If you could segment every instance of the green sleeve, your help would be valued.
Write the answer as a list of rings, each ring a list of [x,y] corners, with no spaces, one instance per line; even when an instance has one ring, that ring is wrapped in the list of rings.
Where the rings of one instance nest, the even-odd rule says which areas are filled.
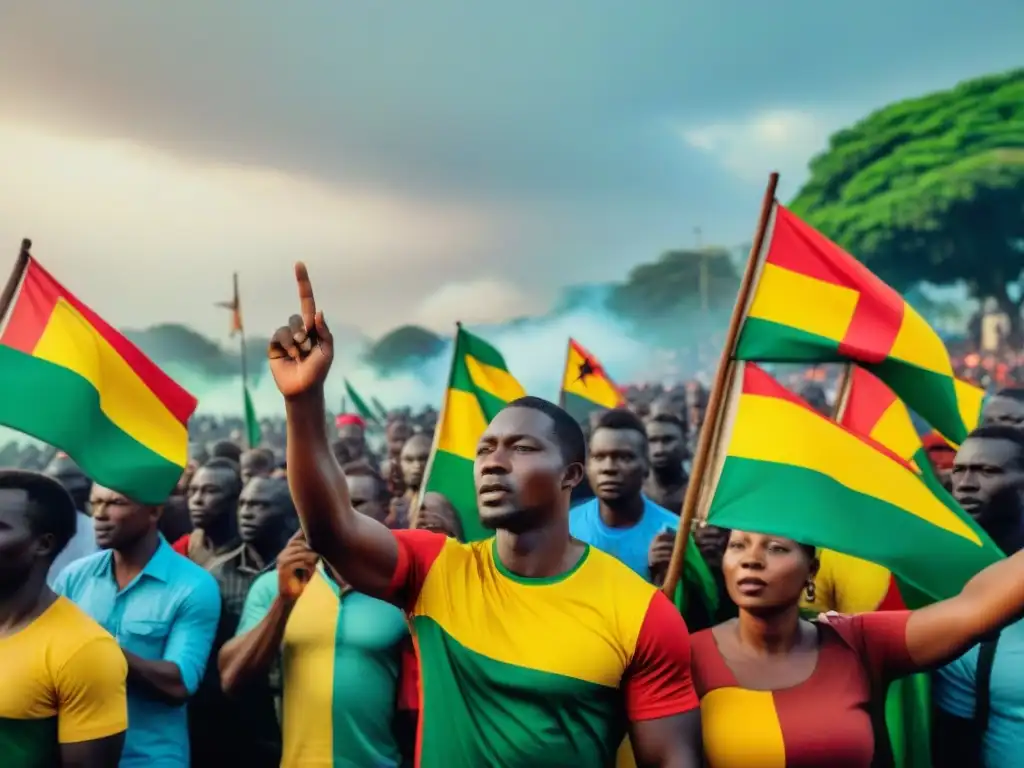
[[[261,575],[253,582],[246,597],[240,621],[236,633],[236,637],[249,632],[265,618],[278,594],[278,575],[276,571],[270,571]]]

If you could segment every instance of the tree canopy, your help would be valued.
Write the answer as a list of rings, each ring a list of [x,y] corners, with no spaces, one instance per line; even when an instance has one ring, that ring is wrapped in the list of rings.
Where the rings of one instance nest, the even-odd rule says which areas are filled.
[[[706,298],[707,310],[714,311],[732,307],[739,284],[739,276],[729,253],[725,248],[711,247],[706,249],[668,251],[655,261],[638,265],[630,271],[625,281],[614,286],[608,298],[608,306],[619,315],[640,322],[676,319],[680,312],[703,309]]]
[[[891,104],[831,137],[829,148],[810,162],[811,177],[791,203],[791,210],[856,256],[883,279],[902,292],[922,281],[943,285],[963,281],[976,297],[994,296],[1018,318],[1020,303],[1011,301],[1006,286],[1020,279],[1024,268],[1024,68],[961,83],[952,89]]]
[[[374,343],[365,354],[365,361],[378,372],[385,375],[405,369],[438,355],[444,348],[445,342],[442,338],[428,330],[419,326],[405,325],[393,330]]]

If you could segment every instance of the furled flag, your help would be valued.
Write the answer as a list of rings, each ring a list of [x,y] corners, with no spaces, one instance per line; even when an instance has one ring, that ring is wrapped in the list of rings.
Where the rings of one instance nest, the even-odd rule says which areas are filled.
[[[560,394],[560,405],[578,421],[583,423],[594,410],[615,408],[624,404],[624,399],[619,389],[607,375],[600,361],[575,340],[569,338],[565,366]]]
[[[735,356],[739,360],[770,362],[857,362],[878,376],[911,408],[946,437],[958,445],[979,422],[983,390],[955,378],[949,354],[941,338],[902,297],[849,254],[776,202],[754,272],[756,283],[746,310]]]
[[[176,383],[128,340],[56,281],[33,257],[28,259],[19,290],[6,316],[0,343],[0,423],[50,444],[67,453],[95,481],[143,503],[162,504],[179,479],[187,462],[188,444],[187,424],[198,400]]]
[[[381,427],[377,413],[369,406],[346,378],[344,382],[346,393],[346,407],[349,400],[360,416],[369,424],[375,427]]]
[[[231,312],[229,333],[231,337],[239,334],[241,342],[240,362],[243,393],[243,410],[246,426],[247,443],[250,448],[258,446],[262,440],[261,428],[248,387],[246,360],[246,343],[241,308],[238,273],[233,274],[233,297],[231,301],[217,303],[218,307],[227,309]]]
[[[379,419],[385,422],[388,420],[389,416],[388,410],[379,399],[371,395],[370,398],[370,403],[378,415]]]
[[[870,438],[853,432],[824,417],[754,364],[736,363],[708,480],[701,494],[708,522],[722,527],[769,533],[865,559],[883,566],[933,601],[955,596],[970,578],[1003,556],[994,543],[947,493],[938,494],[909,462]]]
[[[480,524],[477,509],[473,469],[477,444],[491,419],[509,402],[525,395],[525,390],[509,372],[500,352],[482,339],[459,328],[456,334],[451,372],[433,447],[422,487],[424,492],[437,492],[447,497],[459,515],[466,542],[485,538],[491,534]]]

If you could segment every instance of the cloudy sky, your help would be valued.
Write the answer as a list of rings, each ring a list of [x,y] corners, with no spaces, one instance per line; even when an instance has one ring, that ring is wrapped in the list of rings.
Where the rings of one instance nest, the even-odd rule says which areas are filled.
[[[227,319],[212,304],[229,296],[231,271],[241,271],[247,326],[264,333],[293,310],[292,260],[306,259],[328,318],[377,333],[409,320],[442,328],[456,318],[479,321],[543,310],[561,284],[617,277],[670,246],[690,244],[699,225],[704,241],[734,244],[749,238],[768,171],[781,170],[784,197],[798,188],[806,163],[833,130],[889,101],[1023,63],[1024,4],[1018,0],[964,0],[862,0],[858,2],[715,0],[182,0],[152,4],[120,0],[0,0],[0,239],[13,254],[22,235],[34,237],[38,258],[79,296],[117,324],[134,327],[179,319],[223,337]]]

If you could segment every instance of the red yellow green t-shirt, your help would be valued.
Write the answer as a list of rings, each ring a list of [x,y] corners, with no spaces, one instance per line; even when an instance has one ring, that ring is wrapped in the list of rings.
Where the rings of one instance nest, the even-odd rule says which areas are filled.
[[[487,765],[529,768],[612,765],[629,723],[666,717],[694,710],[698,705],[690,674],[689,636],[683,618],[662,593],[611,556],[589,546],[574,569],[554,578],[530,579],[511,574],[497,558],[494,539],[466,544],[429,531],[393,531],[399,546],[399,559],[392,583],[392,599],[410,614],[421,674],[421,700],[417,755],[418,768],[476,768]]]
[[[25,629],[0,640],[0,764],[5,768],[47,768],[59,764],[58,745],[102,739],[127,730],[126,661],[115,639],[66,598],[59,598]]]

